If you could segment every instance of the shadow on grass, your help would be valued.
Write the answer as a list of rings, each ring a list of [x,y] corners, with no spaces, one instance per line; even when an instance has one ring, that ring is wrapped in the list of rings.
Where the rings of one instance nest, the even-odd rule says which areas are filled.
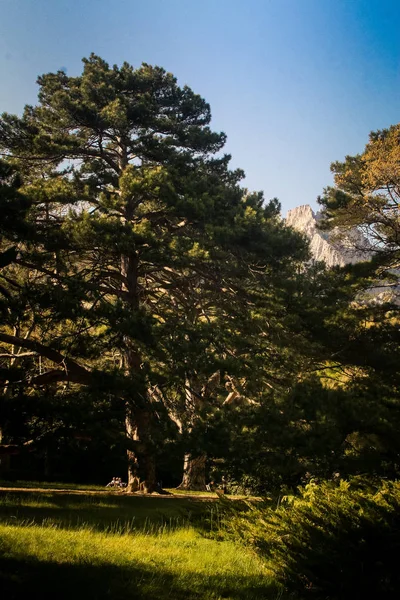
[[[0,487],[13,489],[14,488],[37,489],[56,489],[76,491],[105,491],[105,487],[100,485],[90,484],[63,483],[57,482],[46,482],[34,481],[16,480],[12,481],[0,479]]]
[[[193,573],[184,580],[158,566],[152,569],[136,564],[121,567],[109,564],[91,565],[78,565],[67,563],[59,564],[51,562],[42,562],[35,560],[21,560],[0,557],[0,586],[2,597],[8,600],[18,600],[23,598],[58,599],[83,599],[100,600],[125,598],[147,600],[159,600],[169,598],[176,600],[201,600],[223,598],[234,600],[264,600],[280,598],[279,590],[260,577],[224,576],[222,581],[218,576],[209,576]]]
[[[128,526],[129,530],[146,531],[152,530],[165,526],[172,528],[186,527],[189,523],[199,528],[209,528],[209,516],[211,511],[216,512],[218,501],[207,502],[193,498],[174,498],[131,496],[112,494],[99,496],[83,495],[74,495],[59,493],[40,493],[32,491],[16,492],[9,491],[0,493],[0,522],[16,525],[29,523],[38,525],[51,523],[61,528],[70,529],[80,528],[84,526],[96,531],[105,531],[112,530],[121,531]]]

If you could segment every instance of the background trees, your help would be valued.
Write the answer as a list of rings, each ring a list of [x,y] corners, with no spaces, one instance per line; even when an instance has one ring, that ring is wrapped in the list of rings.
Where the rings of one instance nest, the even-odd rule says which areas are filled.
[[[312,477],[329,478],[338,473],[342,476],[369,474],[397,477],[399,472],[399,449],[396,440],[399,427],[399,314],[396,300],[398,244],[395,239],[398,222],[396,168],[399,145],[398,130],[398,126],[373,134],[364,154],[333,165],[336,186],[326,190],[321,202],[325,208],[323,226],[333,230],[336,235],[344,235],[365,252],[365,262],[327,270],[321,265],[308,265],[298,278],[292,278],[284,303],[291,318],[292,347],[298,366],[286,388],[271,391],[264,387],[264,401],[230,416],[234,425],[229,430],[232,434],[226,442],[226,461],[232,477],[262,491],[284,484],[293,486]],[[243,419],[244,429],[237,428],[238,418]],[[363,237],[354,234],[354,228],[358,229]],[[381,292],[392,289],[391,295]],[[370,261],[372,248],[375,253]]]
[[[357,228],[363,235],[368,243],[357,249],[373,252],[375,261],[385,268],[397,268],[399,261],[399,248],[400,236],[398,215],[400,196],[400,125],[394,125],[387,129],[371,133],[369,141],[362,154],[346,157],[345,161],[332,163],[331,169],[334,174],[335,187],[327,187],[320,201],[324,209],[324,220],[323,227],[332,229],[336,227],[342,232]]]

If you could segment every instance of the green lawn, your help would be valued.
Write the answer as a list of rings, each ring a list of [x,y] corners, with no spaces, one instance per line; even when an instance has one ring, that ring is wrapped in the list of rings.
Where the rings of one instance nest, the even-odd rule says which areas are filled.
[[[7,600],[27,597],[87,599],[123,598],[195,600],[210,599],[281,599],[280,589],[273,581],[264,563],[251,552],[230,540],[218,539],[219,501],[211,498],[169,496],[163,497],[130,496],[116,493],[70,492],[30,489],[17,491],[10,489],[0,492],[0,589]]]
[[[95,491],[104,491],[106,488],[103,486],[88,484],[65,483],[53,482],[22,481],[14,481],[0,480],[0,488],[5,488],[44,489],[59,489],[72,490]]]

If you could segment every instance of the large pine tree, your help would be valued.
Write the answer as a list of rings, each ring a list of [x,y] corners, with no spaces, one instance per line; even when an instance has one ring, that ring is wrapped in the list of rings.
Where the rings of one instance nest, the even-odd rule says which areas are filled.
[[[39,104],[26,107],[22,118],[5,114],[0,121],[0,146],[8,162],[20,169],[23,185],[20,191],[29,198],[31,230],[29,239],[21,238],[14,263],[34,275],[30,291],[36,298],[36,319],[28,336],[6,328],[0,334],[0,341],[43,356],[45,368],[25,382],[34,385],[62,382],[72,385],[100,386],[120,395],[126,405],[130,489],[135,490],[138,473],[143,474],[147,492],[157,488],[155,459],[165,420],[173,411],[158,390],[172,377],[180,378],[183,390],[187,381],[206,379],[214,372],[214,364],[205,364],[208,355],[236,362],[251,352],[250,332],[256,340],[262,328],[258,322],[263,311],[275,315],[273,286],[292,271],[291,261],[305,257],[305,243],[279,221],[277,203],[264,206],[261,194],[248,194],[238,185],[243,172],[228,170],[229,156],[218,154],[225,142],[225,134],[211,132],[209,105],[187,87],[180,88],[173,76],[162,69],[144,64],[137,71],[127,64],[112,67],[94,54],[84,61],[83,75],[69,78],[63,71],[39,77]],[[247,331],[240,346],[240,321],[233,321],[240,314]],[[190,364],[190,353],[199,357]]]

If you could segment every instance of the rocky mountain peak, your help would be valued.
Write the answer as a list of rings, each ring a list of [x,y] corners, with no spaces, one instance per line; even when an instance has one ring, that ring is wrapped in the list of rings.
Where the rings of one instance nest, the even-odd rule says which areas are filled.
[[[370,260],[373,254],[366,238],[356,229],[347,231],[344,235],[339,230],[325,231],[318,230],[317,223],[323,216],[319,213],[315,214],[310,205],[302,205],[287,212],[286,223],[307,236],[310,241],[310,248],[312,256],[315,261],[324,261],[329,268],[337,265],[342,266],[346,264]],[[400,286],[396,281],[390,280],[383,282],[383,286],[369,288],[359,297],[359,301],[376,303],[391,302],[400,305]],[[399,272],[391,270],[391,274],[400,277]]]
[[[329,268],[337,265],[342,266],[349,263],[354,263],[369,259],[370,255],[365,252],[366,242],[359,233],[355,231],[343,235],[334,230],[329,232],[321,231],[317,228],[317,224],[321,217],[321,213],[314,213],[310,205],[302,205],[287,212],[286,224],[305,234],[310,240],[310,249],[314,260],[319,261],[324,261]]]

